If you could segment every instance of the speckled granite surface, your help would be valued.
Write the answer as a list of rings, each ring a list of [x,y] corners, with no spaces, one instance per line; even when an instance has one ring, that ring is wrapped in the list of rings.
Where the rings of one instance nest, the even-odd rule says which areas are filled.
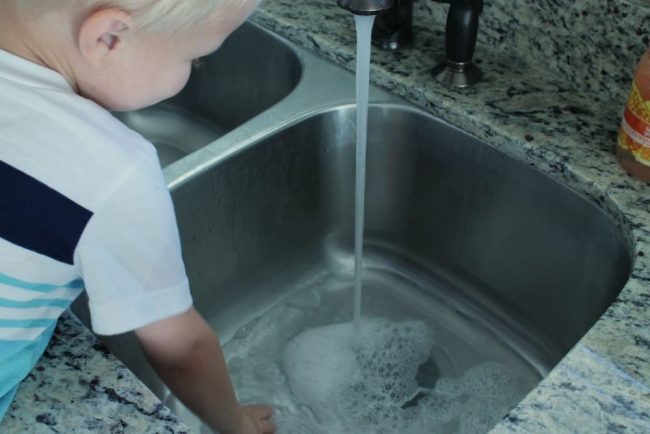
[[[635,62],[649,43],[650,11],[625,0],[541,0],[527,3],[520,0],[486,0],[476,58],[484,72],[485,81],[474,88],[462,91],[445,89],[431,80],[430,69],[443,57],[445,6],[421,0],[415,10],[415,46],[399,53],[373,52],[372,80],[519,159],[537,168],[593,199],[611,215],[627,233],[635,260],[632,276],[613,305],[549,376],[494,429],[495,433],[650,433],[650,187],[628,177],[618,166],[612,149]],[[45,356],[21,387],[11,411],[0,425],[0,433],[103,433],[184,433],[188,429],[104,349],[75,318],[65,315]],[[267,0],[252,20],[351,70],[354,63],[353,17],[334,6],[334,0]]]
[[[591,330],[536,389],[501,421],[494,433],[650,433],[650,251],[650,187],[627,176],[617,164],[614,153],[615,138],[635,64],[650,41],[650,10],[623,0],[550,1],[486,0],[475,58],[485,74],[485,82],[468,90],[449,90],[435,83],[429,70],[443,58],[445,5],[420,1],[414,15],[416,44],[396,54],[373,50],[371,80],[542,171],[586,195],[607,211],[628,235],[634,259],[632,275],[618,298]],[[333,7],[329,0],[271,0],[256,15],[254,20],[294,42],[352,70],[354,65],[353,17]]]
[[[84,325],[74,316],[66,313],[60,320],[50,345],[34,369],[22,384],[12,406],[0,425],[0,434],[44,433],[149,433],[172,434],[189,433],[187,427],[146,388],[128,369],[118,362]]]

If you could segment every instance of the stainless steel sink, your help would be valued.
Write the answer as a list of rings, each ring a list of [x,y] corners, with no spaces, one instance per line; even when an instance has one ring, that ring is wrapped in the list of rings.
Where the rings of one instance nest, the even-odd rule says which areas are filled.
[[[364,315],[403,319],[419,318],[437,328],[435,360],[442,376],[459,377],[475,366],[495,360],[520,375],[518,392],[486,418],[486,430],[529,392],[587,331],[613,301],[628,277],[631,263],[625,238],[612,220],[590,201],[523,163],[498,151],[488,144],[374,87],[369,117],[365,250]],[[222,338],[229,359],[237,345],[251,339],[263,318],[270,315],[276,322],[295,321],[295,308],[301,311],[300,327],[315,327],[351,319],[352,254],[355,114],[352,75],[293,46],[298,63],[303,65],[302,76],[291,94],[258,117],[170,165],[164,170],[176,208],[186,265],[196,305]],[[199,432],[201,423],[186,412],[151,371],[131,335],[105,339],[110,349],[156,393]],[[200,114],[206,130],[220,126],[214,87],[221,82],[204,76],[173,102],[178,107]],[[231,361],[238,390],[247,384],[239,358],[233,357]],[[222,123],[232,128],[254,112],[243,111]],[[278,335],[291,327],[273,323]],[[241,87],[228,100],[247,94]],[[243,31],[262,32],[251,25]],[[277,337],[284,344],[291,336]]]
[[[262,28],[251,23],[246,23],[231,35],[217,52],[202,59],[193,72],[186,88],[177,96],[152,107],[132,112],[114,113],[120,120],[155,144],[163,167],[208,144],[261,113],[284,98],[294,89],[300,78],[302,68],[298,56],[284,41]]]

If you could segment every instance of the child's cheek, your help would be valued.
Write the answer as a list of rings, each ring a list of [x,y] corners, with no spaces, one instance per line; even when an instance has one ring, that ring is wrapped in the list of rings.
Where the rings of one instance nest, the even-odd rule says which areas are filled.
[[[186,85],[190,77],[192,69],[192,65],[189,61],[178,66],[174,74],[170,75],[170,83],[168,83],[167,95],[165,95],[163,99],[165,99],[173,96],[180,92]]]

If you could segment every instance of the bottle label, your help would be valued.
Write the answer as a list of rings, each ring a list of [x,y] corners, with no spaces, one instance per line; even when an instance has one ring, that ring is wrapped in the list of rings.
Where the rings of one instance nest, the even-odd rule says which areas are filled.
[[[618,136],[618,146],[625,150],[630,152],[639,163],[650,167],[650,100],[644,100],[635,81],[629,98],[627,102],[620,130]]]

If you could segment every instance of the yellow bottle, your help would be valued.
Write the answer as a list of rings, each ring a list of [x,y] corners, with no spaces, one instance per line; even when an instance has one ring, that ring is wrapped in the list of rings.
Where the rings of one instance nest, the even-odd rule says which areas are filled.
[[[650,49],[648,49],[639,62],[635,75],[630,95],[627,102],[617,142],[617,153],[619,162],[624,169],[633,176],[646,182],[650,182]]]

